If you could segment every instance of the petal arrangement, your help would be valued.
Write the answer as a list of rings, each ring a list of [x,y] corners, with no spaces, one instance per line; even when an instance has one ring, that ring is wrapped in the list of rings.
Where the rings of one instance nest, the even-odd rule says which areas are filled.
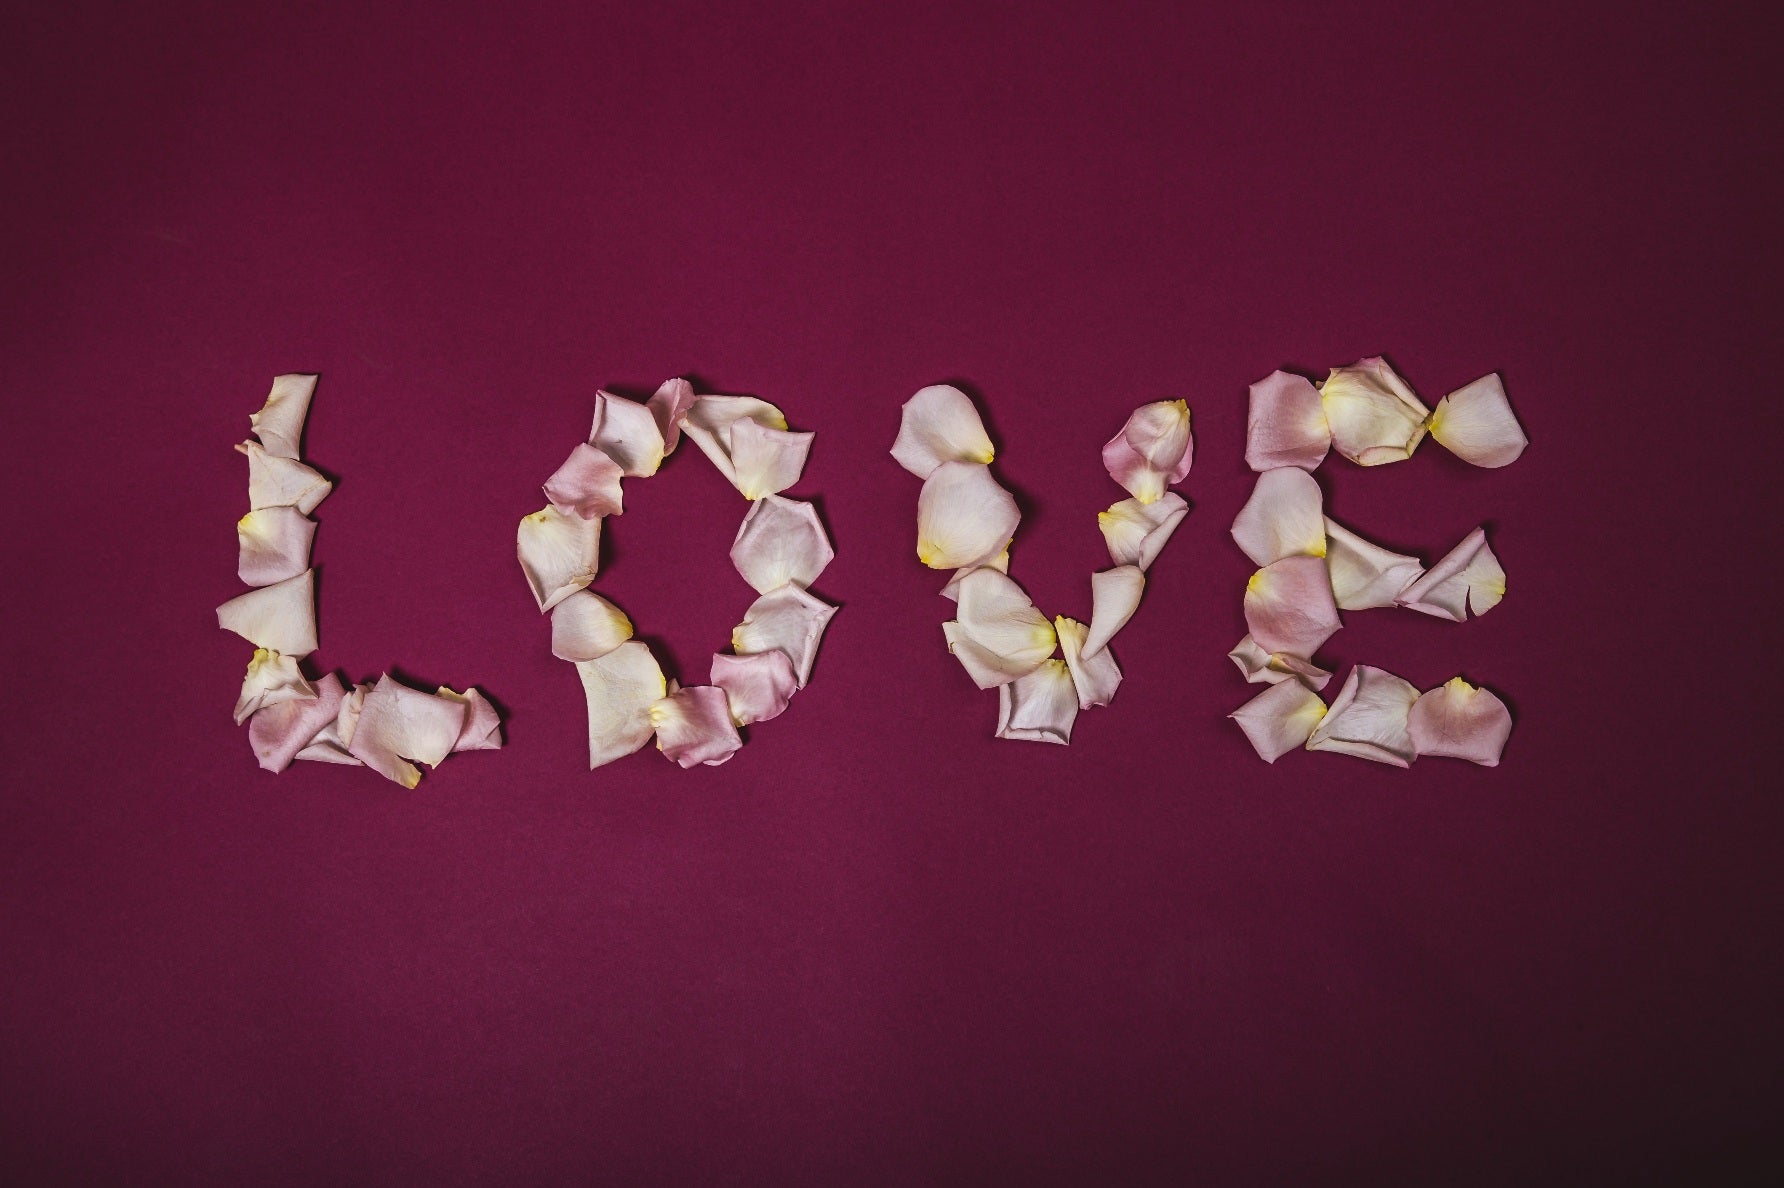
[[[835,554],[814,505],[779,494],[799,481],[815,434],[791,431],[778,407],[753,397],[699,395],[680,378],[669,380],[645,403],[598,391],[591,435],[544,484],[547,506],[522,518],[517,535],[517,558],[540,611],[551,616],[551,653],[576,665],[587,703],[590,769],[633,754],[654,738],[661,753],[683,768],[724,764],[744,744],[740,728],[779,716],[810,677],[819,641],[836,609],[809,592]],[[758,596],[733,632],[731,652],[714,654],[708,685],[681,687],[668,680],[647,644],[633,638],[633,624],[621,610],[588,588],[597,574],[602,523],[623,511],[622,479],[651,477],[686,436],[751,504],[730,550],[732,564]]]
[[[1296,748],[1347,754],[1404,768],[1421,756],[1451,756],[1487,766],[1497,765],[1512,725],[1510,712],[1499,697],[1458,677],[1425,693],[1391,673],[1361,663],[1353,667],[1329,706],[1319,695],[1333,675],[1313,662],[1313,655],[1342,625],[1339,611],[1397,606],[1460,622],[1489,610],[1505,596],[1505,573],[1488,544],[1484,528],[1477,528],[1429,570],[1416,558],[1392,552],[1326,517],[1314,471],[1333,450],[1363,467],[1408,459],[1426,434],[1477,467],[1501,467],[1517,460],[1528,443],[1495,373],[1474,381],[1428,409],[1392,367],[1377,356],[1332,371],[1322,385],[1280,370],[1250,387],[1246,461],[1258,476],[1252,495],[1233,521],[1232,536],[1258,568],[1246,585],[1244,611],[1249,634],[1229,654],[1247,682],[1270,686],[1230,715],[1267,763]]]
[[[942,626],[947,646],[977,687],[1000,694],[996,738],[1069,744],[1077,712],[1111,703],[1123,675],[1108,645],[1136,611],[1146,584],[1145,574],[1189,509],[1186,500],[1166,488],[1186,478],[1194,451],[1187,402],[1161,401],[1140,406],[1101,451],[1106,470],[1131,496],[1098,515],[1113,566],[1091,575],[1092,609],[1089,624],[1062,615],[1050,620],[1009,575],[1009,551],[1021,518],[1015,499],[990,472],[996,454],[977,409],[963,391],[937,384],[918,391],[905,405],[891,456],[924,483],[918,499],[917,557],[926,567],[954,571],[942,594],[956,602],[956,616]]]
[[[278,773],[298,759],[368,767],[410,789],[422,778],[416,763],[436,766],[452,752],[501,748],[500,714],[474,686],[460,694],[444,686],[432,693],[410,688],[383,674],[377,681],[349,687],[333,671],[316,680],[305,675],[299,662],[318,648],[311,549],[317,524],[308,517],[332,490],[332,483],[302,461],[301,437],[318,378],[314,375],[290,374],[277,377],[262,409],[250,417],[254,438],[236,447],[249,459],[249,512],[238,521],[238,577],[253,589],[217,607],[219,626],[239,634],[255,646],[234,711],[236,724],[247,723],[250,744],[261,768]]]

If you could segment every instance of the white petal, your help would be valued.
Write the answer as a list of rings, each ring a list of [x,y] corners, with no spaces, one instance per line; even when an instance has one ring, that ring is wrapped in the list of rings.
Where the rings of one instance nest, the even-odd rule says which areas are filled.
[[[577,662],[576,666],[584,688],[588,713],[590,765],[591,770],[635,752],[649,741],[654,731],[649,708],[668,692],[661,669],[647,646],[639,641],[629,641],[595,660]]]
[[[1329,681],[1332,674],[1305,659],[1284,653],[1270,653],[1265,650],[1248,634],[1228,655],[1249,682],[1272,684],[1293,680],[1314,691],[1322,690]]]
[[[1365,665],[1355,665],[1335,700],[1306,743],[1309,750],[1338,752],[1404,768],[1409,767],[1417,754],[1408,729],[1408,715],[1420,692],[1408,682],[1383,670]]]
[[[1136,611],[1145,587],[1145,574],[1137,565],[1123,565],[1091,575],[1093,611],[1083,652],[1087,656],[1097,655],[1127,623]]]
[[[588,586],[597,573],[601,520],[585,518],[548,506],[521,519],[517,534],[517,556],[541,612],[548,611],[572,593]]]
[[[1285,681],[1261,692],[1229,716],[1240,726],[1260,758],[1272,764],[1283,754],[1305,744],[1327,711],[1325,704],[1315,693],[1296,682]]]
[[[1528,440],[1510,407],[1499,376],[1493,373],[1476,380],[1441,400],[1431,416],[1430,431],[1433,438],[1456,455],[1477,466],[1491,468],[1503,467],[1516,460],[1527,446]]]
[[[1008,574],[1010,559],[1010,550],[1006,547],[1001,553],[982,564],[967,567],[954,571],[949,581],[939,593],[946,598],[957,601],[959,584],[966,575],[979,568],[990,568],[1002,573]]]
[[[252,587],[268,585],[294,577],[309,568],[310,555],[316,524],[295,508],[287,506],[265,508],[252,511],[238,520],[238,578]]]
[[[555,605],[551,612],[551,653],[559,659],[575,662],[594,660],[609,653],[632,637],[634,628],[628,617],[614,605],[591,591],[584,589],[570,593]]]
[[[826,604],[795,584],[790,583],[760,596],[747,611],[743,620],[733,631],[733,651],[740,656],[776,650],[788,655],[801,687],[807,684],[824,629],[837,608]]]
[[[1037,610],[1021,587],[1006,575],[990,568],[978,568],[962,579],[958,591],[957,619],[944,624],[944,634],[953,652],[980,688],[997,687],[1032,671],[1053,653],[1057,643],[1052,624]]]
[[[1014,498],[995,481],[986,465],[951,461],[938,466],[924,482],[918,505],[918,558],[928,567],[938,569],[958,569],[981,564],[1007,547],[1021,519]]]
[[[1083,623],[1065,616],[1056,616],[1054,623],[1061,651],[1075,687],[1080,710],[1110,704],[1122,679],[1122,673],[1110,649],[1106,647],[1091,657],[1084,657],[1082,653],[1088,629]]]
[[[1333,370],[1321,389],[1321,400],[1337,451],[1360,465],[1371,466],[1408,459],[1424,434],[1430,412],[1406,384],[1380,357],[1370,357],[1351,366]]]
[[[921,478],[927,478],[941,463],[954,461],[987,464],[994,460],[995,451],[976,408],[966,395],[951,385],[935,385],[918,390],[903,406],[899,433],[890,453],[902,467]]]
[[[1365,539],[1328,518],[1324,521],[1327,541],[1326,558],[1337,605],[1341,610],[1357,610],[1396,605],[1397,598],[1424,573],[1423,564],[1415,557],[1398,554]]]
[[[666,453],[664,435],[658,427],[654,412],[649,406],[600,390],[596,395],[596,407],[589,442],[617,463],[627,476],[647,477],[656,473]]]
[[[1068,668],[1061,660],[1048,660],[1027,675],[999,688],[999,719],[996,738],[1069,744],[1072,727],[1079,709],[1077,694]]]
[[[716,766],[728,761],[743,744],[732,720],[725,691],[713,686],[696,686],[676,690],[653,704],[649,713],[656,732],[658,748],[667,757],[685,769],[698,764]]]
[[[785,653],[776,650],[743,656],[714,654],[711,667],[711,683],[725,692],[733,721],[740,726],[771,719],[784,712],[798,687],[798,680],[791,661]]]
[[[466,715],[466,704],[407,687],[384,674],[364,700],[349,748],[352,755],[389,779],[411,789],[419,784],[421,776],[413,761],[435,767],[451,753],[463,729]]]
[[[682,429],[725,477],[735,485],[739,484],[738,473],[733,460],[733,428],[739,421],[748,420],[768,428],[786,432],[789,426],[777,406],[753,397],[719,396],[699,396],[682,417]]]
[[[268,454],[289,459],[301,458],[301,440],[304,424],[318,378],[312,374],[288,374],[276,377],[262,409],[250,416],[253,431]]]
[[[1326,556],[1322,492],[1316,480],[1307,471],[1294,467],[1282,467],[1262,472],[1257,479],[1252,494],[1235,519],[1230,532],[1243,551],[1261,568],[1290,555]]]
[[[270,454],[257,442],[249,441],[236,447],[249,458],[249,493],[251,510],[280,506],[292,506],[305,515],[310,514],[331,491],[333,484],[318,472],[299,461]]]
[[[749,585],[759,593],[765,593],[791,581],[809,588],[834,558],[834,551],[813,504],[770,494],[756,500],[743,521],[730,552],[735,567]]]
[[[1470,610],[1477,616],[1495,607],[1506,593],[1506,574],[1486,541],[1484,528],[1477,528],[1397,598],[1398,604],[1424,613],[1457,621],[1465,620]]]
[[[1189,505],[1179,494],[1167,491],[1150,505],[1132,498],[1118,502],[1098,515],[1099,526],[1105,538],[1114,565],[1136,565],[1143,570],[1147,570],[1186,515]]]
[[[316,650],[317,642],[313,580],[313,571],[307,569],[295,577],[250,591],[217,607],[219,627],[233,631],[261,648],[299,658]]]
[[[258,647],[247,667],[243,685],[234,710],[234,721],[239,725],[261,708],[289,701],[314,699],[317,695],[316,689],[303,675],[295,658]]]
[[[747,499],[758,500],[793,486],[800,479],[815,434],[811,432],[793,432],[764,425],[749,419],[739,419],[731,425],[731,457],[734,485]]]

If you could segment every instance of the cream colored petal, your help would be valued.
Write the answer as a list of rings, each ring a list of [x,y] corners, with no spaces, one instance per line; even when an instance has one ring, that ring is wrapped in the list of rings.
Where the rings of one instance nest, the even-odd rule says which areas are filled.
[[[655,413],[649,406],[600,390],[596,395],[596,407],[589,443],[612,459],[627,476],[647,477],[656,473],[666,453],[664,435],[658,427]]]
[[[1272,764],[1282,755],[1305,744],[1327,711],[1324,702],[1313,692],[1295,681],[1283,681],[1261,692],[1229,716],[1240,726],[1260,758]]]
[[[933,569],[959,569],[981,564],[1007,548],[1021,519],[1014,498],[993,479],[987,465],[949,461],[938,466],[925,481],[918,502],[918,558]]]
[[[1007,547],[995,557],[978,565],[971,566],[954,571],[949,581],[939,593],[944,597],[957,602],[959,584],[964,577],[978,568],[990,568],[1002,573],[1008,574],[1010,559],[1010,551]]]
[[[1341,626],[1325,562],[1318,558],[1291,555],[1256,572],[1249,581],[1244,597],[1244,611],[1250,635],[1267,651],[1309,658]]]
[[[1128,622],[1137,609],[1145,587],[1145,574],[1137,565],[1126,565],[1095,573],[1091,575],[1093,611],[1083,652],[1088,658],[1097,655]]]
[[[1408,715],[1420,692],[1408,682],[1383,670],[1365,665],[1356,665],[1307,743],[1308,750],[1343,753],[1403,768],[1409,767],[1417,754],[1408,729]]]
[[[1136,409],[1119,433],[1104,446],[1102,456],[1105,467],[1112,478],[1143,504],[1154,503],[1165,494],[1166,486],[1183,481],[1191,466],[1194,453],[1190,411],[1185,400],[1153,402]]]
[[[684,769],[699,764],[716,766],[728,761],[743,744],[731,717],[725,690],[712,686],[696,686],[679,689],[652,704],[649,713],[656,732],[658,749],[668,758]]]
[[[1370,357],[1350,366],[1333,370],[1321,389],[1321,400],[1337,451],[1360,465],[1371,466],[1408,459],[1424,435],[1430,412],[1405,383],[1380,357]]]
[[[1484,528],[1477,528],[1397,598],[1398,605],[1458,622],[1466,619],[1470,610],[1477,616],[1495,607],[1506,593],[1506,574],[1486,541]]]
[[[790,583],[760,596],[748,609],[743,620],[733,631],[732,643],[735,654],[746,655],[776,650],[788,655],[801,688],[808,682],[818,646],[826,626],[838,609],[823,602],[798,585]]]
[[[995,452],[976,407],[965,394],[950,385],[934,385],[919,390],[903,405],[900,428],[890,454],[900,465],[920,478],[927,478],[941,463],[954,461],[987,464],[994,460]]]
[[[601,450],[586,443],[578,443],[568,458],[543,486],[543,491],[549,503],[560,511],[587,519],[621,514],[623,510],[622,467]]]
[[[315,699],[317,690],[303,675],[295,658],[261,648],[257,648],[247,667],[243,685],[234,710],[234,720],[238,725],[262,708],[288,701]]]
[[[1282,653],[1268,653],[1260,646],[1248,635],[1228,654],[1249,683],[1275,684],[1290,680],[1296,681],[1312,691],[1322,690],[1330,680],[1332,674],[1305,659]]]
[[[1292,467],[1281,467],[1259,473],[1252,494],[1235,519],[1230,533],[1252,562],[1262,567],[1288,556],[1303,555],[1323,558],[1327,551],[1323,511],[1323,495],[1317,482],[1307,471]]]
[[[286,374],[275,378],[263,408],[250,416],[252,430],[268,454],[289,459],[301,459],[301,441],[304,424],[317,382],[317,376],[312,374]]]
[[[559,659],[575,662],[599,659],[633,637],[634,627],[628,617],[618,608],[594,592],[584,589],[570,593],[555,605],[551,612],[551,653]]]
[[[258,647],[300,659],[317,649],[313,571],[307,569],[298,576],[247,592],[217,607],[219,627],[235,632]]]
[[[793,486],[800,479],[815,434],[811,432],[793,432],[764,425],[750,419],[740,419],[731,426],[731,456],[734,486],[748,499],[758,500]]]
[[[1394,606],[1398,597],[1424,574],[1423,564],[1415,557],[1398,554],[1369,541],[1326,517],[1325,524],[1327,547],[1326,558],[1337,605],[1342,611]]]
[[[777,406],[753,397],[719,396],[699,396],[682,417],[682,428],[721,473],[735,485],[739,484],[738,474],[733,458],[734,426],[745,420],[785,433],[789,426]]]
[[[667,685],[657,662],[646,644],[633,640],[594,660],[577,662],[576,666],[584,688],[588,714],[590,765],[592,770],[637,751],[651,739],[654,729],[649,710],[653,704],[667,694]]]
[[[542,613],[550,610],[569,595],[588,586],[597,573],[601,520],[585,518],[548,506],[521,519],[517,534],[517,555],[525,577]]]
[[[778,495],[767,495],[755,501],[741,524],[730,553],[734,566],[751,587],[761,595],[791,581],[807,588],[814,583],[834,557],[834,551],[814,506],[807,502],[787,499]]]
[[[343,690],[337,675],[329,673],[314,683],[314,696],[263,705],[248,721],[249,741],[259,766],[268,771],[279,772],[285,770],[296,757],[311,746],[321,732],[334,725],[343,697]],[[343,762],[357,764],[343,748],[339,752]]]
[[[237,449],[248,457],[250,506],[252,510],[281,506],[292,506],[305,515],[309,515],[332,490],[332,484],[323,475],[299,461],[270,454],[257,442],[249,441],[238,445]]]
[[[1430,419],[1430,435],[1447,449],[1474,465],[1489,468],[1503,467],[1516,460],[1527,446],[1528,440],[1510,407],[1499,376],[1493,373],[1476,380],[1440,400]]]
[[[1318,389],[1306,377],[1278,371],[1250,386],[1246,462],[1256,472],[1292,465],[1311,472],[1322,463],[1331,445],[1331,436]]]
[[[944,624],[944,633],[951,649],[981,689],[997,687],[1032,671],[1055,651],[1057,642],[1052,625],[1032,603],[1021,587],[1006,575],[989,568],[976,569],[963,578],[958,589],[957,619]]]
[[[725,691],[732,719],[739,726],[772,719],[784,712],[798,687],[798,680],[791,661],[783,651],[775,650],[742,656],[715,653],[711,667],[711,684]]]
[[[1497,766],[1513,724],[1509,710],[1499,698],[1489,690],[1472,685],[1458,676],[1443,685],[1422,694],[1410,711],[1408,722],[1409,733],[1418,755],[1462,758],[1482,766]]]
[[[1066,664],[1059,660],[1048,660],[1028,674],[999,688],[999,721],[996,733],[997,738],[1068,744],[1079,706],[1077,692]]]
[[[1142,570],[1148,569],[1188,512],[1189,505],[1179,494],[1167,491],[1149,505],[1133,498],[1118,502],[1098,515],[1099,526],[1105,538],[1113,565],[1136,565]]]
[[[667,381],[648,399],[647,405],[663,439],[665,456],[673,452],[679,443],[682,419],[696,398],[692,384],[685,379],[675,378]]]
[[[1086,625],[1067,616],[1056,616],[1054,622],[1060,648],[1077,693],[1079,708],[1084,709],[1110,704],[1122,679],[1122,673],[1110,649],[1106,647],[1091,657],[1084,657],[1083,648],[1088,632]]]
[[[293,507],[273,507],[252,511],[238,520],[238,577],[249,586],[266,586],[297,576],[309,567],[311,550],[316,524]]]
[[[463,729],[466,716],[466,704],[406,687],[385,674],[364,699],[349,747],[350,754],[389,779],[411,789],[418,785],[421,775],[414,762],[436,768],[452,750]]]
[[[500,730],[500,716],[494,705],[474,685],[461,694],[445,686],[437,688],[436,695],[463,705],[465,709],[464,723],[452,749],[456,752],[502,749],[503,741]]]

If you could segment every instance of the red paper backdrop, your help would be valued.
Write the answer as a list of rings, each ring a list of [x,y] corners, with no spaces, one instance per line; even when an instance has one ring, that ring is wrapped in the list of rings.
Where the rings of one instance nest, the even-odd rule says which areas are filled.
[[[449,14],[432,5],[265,14],[237,4],[15,8],[5,19],[3,335],[6,781],[0,812],[0,1156],[9,1180],[152,1183],[1083,1180],[1572,1182],[1730,1173],[1769,1156],[1778,1107],[1778,787],[1758,710],[1776,685],[1776,77],[1761,29],[1691,7],[1514,3],[1440,13],[1435,7],[1005,5],[896,14],[825,4],[749,13],[660,4]],[[590,774],[575,672],[555,659],[513,559],[514,523],[587,425],[597,384],[639,395],[683,372],[711,390],[762,395],[819,435],[806,478],[839,548],[817,590],[840,605],[810,688],[724,768],[681,772],[650,752]],[[1251,694],[1229,665],[1248,565],[1226,534],[1251,480],[1241,461],[1246,384],[1280,365],[1319,371],[1382,351],[1430,398],[1497,368],[1534,443],[1508,471],[1473,471],[1429,444],[1407,465],[1321,470],[1333,515],[1380,541],[1434,558],[1483,520],[1511,576],[1503,607],[1466,627],[1393,611],[1354,614],[1323,655],[1384,666],[1425,687],[1461,672],[1504,693],[1519,721],[1499,770],[1433,759],[1406,773],[1332,755],[1259,763],[1224,715]],[[1194,506],[1116,649],[1127,673],[1116,707],[1082,717],[1070,749],[993,741],[995,696],[974,690],[942,646],[940,580],[912,558],[916,482],[887,458],[902,398],[942,379],[982,396],[1007,479],[1028,501],[1013,572],[1048,610],[1087,615],[1089,570],[1106,563],[1093,514],[1117,497],[1097,450],[1136,403],[1184,395],[1195,408]],[[307,453],[342,481],[318,515],[323,665],[485,687],[509,710],[507,751],[455,757],[411,794],[355,769],[259,773],[229,713],[248,651],[211,614],[230,595],[246,467],[232,450],[276,371],[320,371]],[[601,585],[694,681],[751,597],[724,556],[744,504],[693,451],[631,490]]]

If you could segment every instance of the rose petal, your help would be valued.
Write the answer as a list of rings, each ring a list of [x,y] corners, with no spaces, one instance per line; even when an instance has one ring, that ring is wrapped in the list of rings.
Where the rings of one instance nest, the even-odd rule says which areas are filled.
[[[1309,658],[1341,625],[1324,559],[1291,555],[1259,570],[1249,580],[1244,598],[1244,610],[1248,629],[1258,644],[1268,651]]]
[[[253,431],[268,454],[289,459],[301,459],[301,440],[304,424],[317,382],[317,376],[312,374],[286,374],[275,378],[263,408],[249,417]]]
[[[834,557],[834,551],[813,504],[770,494],[755,501],[740,527],[730,553],[734,566],[752,588],[763,594],[791,581],[807,588],[814,583]]]
[[[1366,467],[1404,460],[1410,456],[1425,433],[1430,412],[1391,367],[1380,357],[1368,357],[1349,367],[1334,369],[1321,389],[1321,399],[1334,444],[1340,454]]]
[[[994,460],[995,452],[976,407],[965,394],[950,385],[933,385],[919,390],[903,406],[899,431],[891,452],[894,459],[909,472],[924,480],[942,463],[956,461],[987,465]]]
[[[1260,758],[1270,763],[1289,751],[1304,745],[1327,711],[1324,702],[1314,693],[1297,682],[1284,680],[1261,692],[1228,716],[1240,726]]]
[[[542,487],[549,504],[561,512],[587,519],[620,514],[623,510],[622,467],[603,451],[586,443],[578,443],[568,458]]]
[[[1031,672],[1053,653],[1057,644],[1052,624],[1037,610],[1021,587],[1006,575],[990,568],[978,568],[964,577],[958,588],[957,618],[944,624],[944,635],[951,649],[980,689],[998,687]]]
[[[1322,690],[1329,681],[1332,674],[1305,659],[1282,653],[1268,653],[1248,635],[1228,654],[1249,683],[1276,684],[1293,679],[1312,691]]]
[[[307,516],[332,491],[332,483],[317,471],[299,461],[270,454],[258,442],[248,441],[236,446],[249,460],[249,495],[251,510],[280,506],[291,506]]]
[[[747,421],[785,433],[789,429],[784,416],[776,406],[753,397],[717,396],[699,396],[682,416],[682,428],[721,473],[735,486],[740,486],[738,471],[734,461],[734,428],[739,422]]]
[[[658,664],[647,645],[631,640],[595,660],[577,662],[576,666],[584,688],[588,714],[590,769],[594,769],[637,751],[649,741],[654,731],[650,710],[652,705],[667,694],[666,682]]]
[[[1093,610],[1084,649],[1085,656],[1096,656],[1128,622],[1137,609],[1145,587],[1145,574],[1138,566],[1128,565],[1097,572],[1091,575]]]
[[[634,628],[628,617],[614,605],[595,593],[585,589],[572,592],[557,603],[551,611],[552,653],[557,658],[574,662],[593,660],[609,653],[632,637]]]
[[[1313,731],[1306,745],[1309,750],[1343,753],[1403,768],[1409,767],[1418,754],[1408,730],[1408,714],[1420,692],[1408,682],[1383,670],[1365,665],[1355,665],[1324,718]]]
[[[316,524],[292,506],[264,508],[252,511],[238,520],[238,577],[248,586],[265,586],[297,576],[308,568]]]
[[[1098,515],[1099,526],[1104,536],[1114,565],[1137,565],[1142,571],[1149,568],[1189,510],[1189,505],[1179,494],[1167,491],[1150,505],[1132,498],[1118,502]]]
[[[1258,476],[1251,496],[1236,517],[1230,530],[1235,541],[1254,563],[1264,567],[1284,557],[1298,555],[1324,557],[1327,551],[1323,511],[1323,495],[1317,481],[1305,471],[1291,466],[1264,471]]]
[[[1250,386],[1246,462],[1255,471],[1265,471],[1280,467],[1296,467],[1310,471],[1321,465],[1331,446],[1332,437],[1318,389],[1307,378],[1278,370]]]
[[[1365,539],[1327,517],[1324,521],[1327,545],[1326,559],[1337,606],[1343,610],[1357,610],[1396,605],[1396,599],[1425,572],[1418,558],[1396,553]]]
[[[1503,467],[1516,460],[1528,445],[1528,439],[1511,409],[1499,375],[1492,373],[1478,379],[1440,400],[1430,419],[1430,435],[1452,453],[1476,466],[1490,468]]]
[[[1122,672],[1107,646],[1093,656],[1083,656],[1083,650],[1088,630],[1083,623],[1065,616],[1056,616],[1054,623],[1059,645],[1077,693],[1079,708],[1084,709],[1110,704],[1122,679]]]
[[[1484,528],[1476,528],[1420,579],[1406,588],[1396,600],[1400,606],[1459,622],[1466,619],[1470,610],[1478,617],[1501,602],[1506,590],[1506,574],[1486,541]]]
[[[503,743],[500,728],[500,716],[494,705],[474,685],[461,694],[445,686],[440,686],[435,695],[465,705],[464,723],[452,749],[454,752],[502,749]]]
[[[1513,725],[1510,712],[1501,699],[1488,690],[1471,684],[1458,676],[1443,685],[1423,693],[1411,708],[1408,721],[1409,733],[1418,756],[1435,756],[1460,758],[1485,766],[1497,766]]]
[[[243,685],[234,710],[234,719],[237,726],[261,708],[289,701],[314,699],[317,695],[315,687],[304,677],[295,658],[261,648],[257,648],[247,667]]]
[[[647,477],[656,473],[666,453],[664,434],[658,427],[655,410],[645,405],[602,390],[596,393],[596,406],[589,443],[612,459],[626,476]]]
[[[1106,444],[1102,452],[1103,464],[1113,479],[1143,504],[1154,503],[1163,496],[1168,485],[1183,481],[1191,467],[1193,456],[1192,418],[1185,400],[1155,402],[1141,406],[1129,418],[1121,431]]]
[[[808,682],[818,646],[825,628],[837,609],[823,602],[798,585],[790,583],[760,596],[750,607],[742,622],[734,629],[732,639],[733,651],[740,656],[778,650],[788,656],[801,688]]]
[[[800,479],[815,434],[811,432],[793,432],[764,425],[749,419],[739,419],[731,425],[731,459],[734,485],[747,499],[758,500],[793,486]]]
[[[791,661],[783,651],[775,650],[742,656],[715,653],[711,668],[711,683],[725,692],[732,719],[739,726],[772,719],[784,712],[798,688],[798,680]]]
[[[936,569],[960,569],[981,564],[1008,547],[1021,518],[1014,498],[996,482],[984,464],[949,462],[939,465],[925,481],[919,497],[917,554],[924,565]]]
[[[655,729],[659,751],[684,769],[699,764],[715,766],[725,763],[741,746],[742,741],[732,720],[725,690],[712,686],[696,686],[677,690],[652,704],[649,714]]]
[[[466,704],[410,688],[384,674],[365,699],[348,749],[352,755],[387,778],[413,790],[422,777],[414,762],[436,768],[452,751],[465,725]]]
[[[1010,562],[1010,551],[1007,547],[995,557],[978,565],[970,566],[954,571],[949,581],[939,593],[944,597],[957,602],[959,584],[966,575],[979,568],[988,568],[1007,574]]]
[[[1067,744],[1079,709],[1078,696],[1066,664],[1059,660],[1047,660],[1029,674],[999,688],[999,720],[996,734],[997,738]]]
[[[297,576],[247,592],[217,607],[218,626],[232,631],[261,648],[301,659],[317,648],[313,579],[313,570],[306,569]]]
[[[329,673],[314,683],[313,696],[264,705],[249,719],[248,734],[251,747],[261,768],[275,773],[285,770],[299,753],[309,747],[318,734],[335,723],[343,698],[343,690],[337,674]],[[343,750],[347,762],[358,763]]]
[[[692,384],[684,378],[674,378],[664,382],[646,403],[663,439],[665,456],[674,452],[680,440],[682,419],[696,398]]]
[[[550,610],[569,595],[588,586],[597,573],[601,520],[584,518],[549,506],[522,518],[517,533],[517,555],[525,577],[542,613]]]

